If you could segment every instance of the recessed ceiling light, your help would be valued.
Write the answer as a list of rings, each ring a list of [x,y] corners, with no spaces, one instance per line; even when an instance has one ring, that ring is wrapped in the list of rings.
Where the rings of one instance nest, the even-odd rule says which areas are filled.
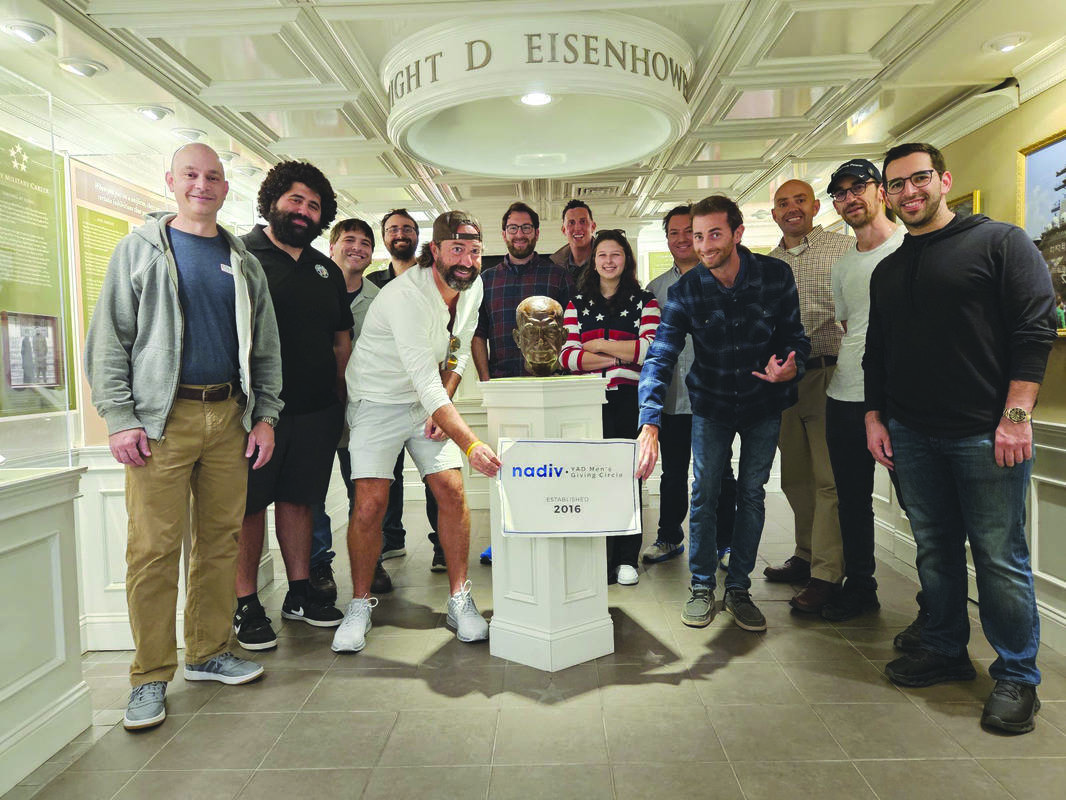
[[[137,111],[146,118],[152,121],[158,121],[163,119],[173,113],[170,109],[162,106],[152,105],[139,106]]]
[[[530,106],[541,106],[546,105],[552,102],[552,98],[551,95],[543,92],[536,91],[525,94],[521,98],[521,102]]]
[[[31,44],[36,44],[45,39],[55,35],[55,31],[51,28],[36,22],[17,19],[5,21],[2,25],[2,30],[8,34]]]
[[[107,72],[109,68],[101,62],[85,58],[72,57],[59,59],[58,63],[62,69],[80,77],[91,78],[99,74]]]
[[[172,133],[177,137],[190,142],[197,141],[202,138],[207,136],[207,132],[199,129],[191,128],[173,128]]]
[[[1012,33],[1004,34],[988,40],[983,43],[982,49],[987,52],[1004,54],[1010,52],[1029,41],[1031,35],[1027,32],[1014,32]]]
[[[217,154],[219,159],[224,163],[229,163],[238,157],[238,153],[228,150],[221,150],[217,152]]]
[[[234,172],[245,177],[252,177],[262,172],[261,168],[251,165],[243,165],[234,168]]]

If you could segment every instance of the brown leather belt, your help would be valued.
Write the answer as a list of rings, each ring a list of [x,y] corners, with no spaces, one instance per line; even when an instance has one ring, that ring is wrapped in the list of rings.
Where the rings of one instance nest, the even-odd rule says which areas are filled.
[[[826,355],[807,359],[805,363],[805,369],[809,370],[823,368],[830,366],[836,365],[838,360],[837,356],[830,355]]]
[[[176,396],[178,399],[193,400],[204,402],[217,402],[226,400],[240,392],[239,388],[233,383],[211,387],[179,385]]]

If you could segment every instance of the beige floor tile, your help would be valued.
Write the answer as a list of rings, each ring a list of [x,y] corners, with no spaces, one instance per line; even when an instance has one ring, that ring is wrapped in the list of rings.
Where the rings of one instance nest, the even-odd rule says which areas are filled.
[[[521,709],[505,708],[500,711],[499,723],[492,759],[494,765],[509,764],[549,764],[606,763],[608,759],[601,709],[588,707],[574,707],[562,709]]]
[[[115,796],[114,800],[185,800],[193,798],[197,800],[234,800],[247,784],[253,773],[249,770],[215,770],[209,771],[186,770],[178,772],[163,772],[141,771]]]
[[[489,800],[558,800],[562,798],[580,798],[584,800],[614,800],[610,768],[605,765],[582,764],[578,765],[535,765],[493,766],[488,795]]]
[[[866,660],[834,661],[830,660],[783,663],[783,669],[799,690],[808,703],[907,703],[907,697],[902,693],[874,666]]]
[[[893,641],[899,630],[894,628],[880,627],[866,627],[850,626],[850,619],[846,628],[843,624],[836,626],[836,630],[865,657],[873,661],[888,662],[904,654],[894,648]]]
[[[943,800],[947,798],[965,798],[969,800],[1007,800],[1011,796],[972,759],[950,760],[861,761],[854,764],[866,779],[880,800]]]
[[[322,670],[275,670],[267,673],[257,681],[244,685],[222,687],[201,709],[206,713],[243,712],[279,712],[300,710],[325,674]]]
[[[134,773],[126,771],[75,773],[69,771],[59,775],[42,788],[37,794],[33,795],[34,799],[47,800],[110,800],[118,790],[133,777]]]
[[[1046,721],[1066,733],[1066,701],[1045,701],[1041,698],[1042,705],[1037,715],[1038,721]]]
[[[424,667],[453,670],[461,670],[473,667],[505,666],[508,662],[490,654],[488,641],[464,643],[459,641],[451,630],[441,629],[434,632],[421,665]]]
[[[70,765],[70,770],[80,772],[88,771],[137,770],[141,768],[165,746],[191,720],[192,716],[168,714],[163,723],[156,727],[134,732],[128,731],[120,726],[115,726],[90,749]]]
[[[723,705],[748,705],[801,704],[806,701],[778,663],[754,663],[724,664],[704,663],[692,669],[697,690],[703,703],[709,707]]]
[[[399,707],[403,709],[492,708],[498,707],[503,690],[505,666],[490,666],[489,667],[443,668],[422,667],[416,673],[414,680],[409,682],[409,692],[403,696]]]
[[[731,616],[720,612],[716,620],[723,619],[727,623],[720,626],[712,625],[704,629],[688,628],[684,631],[675,632],[683,662],[688,664],[695,674],[695,665],[720,663],[739,664],[751,662],[776,663],[776,659],[772,652],[766,645],[767,637],[742,630],[733,625]]]
[[[497,725],[497,711],[493,709],[462,709],[437,711],[402,711],[387,741],[379,763],[383,766],[432,766],[488,765],[490,761]]]
[[[966,749],[970,755],[980,758],[1058,756],[1066,755],[1066,734],[1051,725],[1040,725],[1039,717],[1034,731],[1023,736],[1018,736],[985,730],[980,724],[980,720],[983,703],[931,703],[922,707],[923,711]]]
[[[646,666],[602,664],[598,666],[601,700],[604,707],[613,707],[625,705],[648,705],[657,707],[692,706],[701,703],[695,684],[684,666],[666,663],[661,665],[650,664]]]
[[[335,800],[360,800],[371,774],[371,769],[315,769],[281,770],[263,769],[256,772],[238,796],[239,800],[289,800],[310,796]]]
[[[547,672],[522,665],[510,664],[504,670],[503,690],[499,698],[499,706],[504,707],[558,707],[574,705],[589,705],[598,707],[601,703],[598,671],[595,663],[585,663],[557,672]]]
[[[267,754],[261,766],[280,769],[347,767],[370,767],[376,765],[390,731],[395,725],[397,714],[393,712],[304,712],[296,715]]]
[[[1060,796],[1066,787],[1066,758],[980,759],[978,762],[986,771],[1015,797],[1030,800]]]
[[[774,629],[767,637],[766,645],[780,662],[824,661],[829,660],[861,660],[862,656],[849,642],[834,629],[827,625],[819,625],[815,627]]]
[[[668,798],[672,800],[742,800],[743,795],[730,765],[723,763],[691,763],[665,765],[647,764],[617,765],[613,767],[615,795],[618,800],[647,800],[651,798]]]
[[[279,636],[278,646],[271,650],[251,652],[238,648],[233,652],[240,657],[252,659],[263,666],[267,672],[284,669],[315,669],[324,670],[329,668],[336,656],[330,649],[332,632],[325,639]],[[302,628],[311,628],[307,624],[299,623]]]
[[[770,708],[755,705],[751,706],[724,706],[708,709],[712,723],[730,761],[796,761],[841,759],[845,755],[815,713],[808,705],[776,706]]]
[[[856,759],[897,758],[964,758],[969,754],[912,704],[833,703],[814,705],[814,709],[849,757]]]
[[[804,763],[789,762],[737,763],[734,767],[746,800],[777,800],[805,793],[814,796],[843,800],[877,800],[862,776],[849,761],[824,761]]]
[[[419,632],[406,632],[394,635],[385,635],[373,629],[366,635],[366,647],[358,653],[339,653],[332,665],[338,669],[407,669],[417,667],[427,655],[434,644],[454,638],[453,636],[445,638],[439,630]]]
[[[411,685],[417,678],[418,670],[412,666],[399,669],[342,669],[335,667],[326,673],[304,704],[302,711],[383,711],[400,709],[405,697],[411,690]],[[352,663],[353,659],[344,658],[340,663],[347,664]]]
[[[10,789],[2,796],[2,800],[30,800],[38,794],[42,787],[34,785],[29,785],[19,784]]]
[[[63,762],[47,761],[20,781],[20,785],[29,786],[42,786],[67,769],[68,764]]]
[[[154,770],[180,770],[194,766],[204,769],[255,769],[281,733],[289,724],[293,717],[291,713],[263,714],[199,714],[189,721],[148,763],[146,768]]]
[[[663,709],[655,706],[629,706],[625,707],[605,707],[603,712],[610,762],[617,764],[640,762],[656,763],[702,761],[713,762],[725,760],[725,755],[714,729],[709,720],[706,709],[699,707]]]
[[[380,767],[374,770],[364,795],[364,800],[461,800],[481,800],[485,798],[489,782],[490,770],[489,766],[435,766],[431,767]]]

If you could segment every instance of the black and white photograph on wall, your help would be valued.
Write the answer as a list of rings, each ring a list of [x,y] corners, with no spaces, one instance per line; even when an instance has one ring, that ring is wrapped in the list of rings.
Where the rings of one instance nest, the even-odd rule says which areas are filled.
[[[3,337],[3,352],[6,383],[12,388],[45,387],[58,386],[61,382],[57,355],[58,329],[58,318],[51,316],[3,311],[0,315],[0,327]]]
[[[1066,130],[1021,149],[1020,153],[1024,160],[1024,167],[1019,184],[1018,210],[1021,224],[1040,250],[1051,271],[1056,291],[1061,294],[1066,288],[1066,187]]]

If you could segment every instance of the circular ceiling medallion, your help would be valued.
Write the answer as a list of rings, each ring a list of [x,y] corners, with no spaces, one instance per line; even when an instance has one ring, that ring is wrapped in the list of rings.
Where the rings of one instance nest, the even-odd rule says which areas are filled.
[[[555,177],[596,172],[641,161],[674,141],[686,131],[691,120],[686,96],[693,63],[692,51],[678,35],[644,19],[614,13],[542,15],[452,23],[432,27],[394,46],[383,61],[381,79],[390,101],[388,136],[398,148],[415,158],[444,169],[500,177]]]

